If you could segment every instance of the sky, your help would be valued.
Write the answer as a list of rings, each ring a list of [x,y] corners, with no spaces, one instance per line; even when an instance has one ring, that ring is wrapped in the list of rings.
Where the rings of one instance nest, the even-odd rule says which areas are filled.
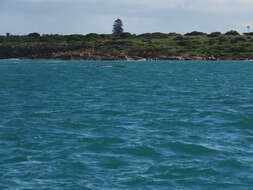
[[[113,21],[118,18],[122,19],[124,26],[124,31],[137,34],[149,32],[162,32],[167,33],[171,32],[184,33],[193,31],[212,32],[219,31],[224,32],[230,30],[236,30],[240,32],[247,32],[246,26],[251,26],[253,32],[253,0],[0,0],[0,34],[4,34],[8,32],[12,34],[25,34],[33,32],[37,32],[43,34],[79,34],[98,33],[109,34],[112,30]]]

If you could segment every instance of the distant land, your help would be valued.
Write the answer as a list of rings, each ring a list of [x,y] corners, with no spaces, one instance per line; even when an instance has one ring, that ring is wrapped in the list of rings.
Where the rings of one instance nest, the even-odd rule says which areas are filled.
[[[215,32],[208,34],[196,31],[182,35],[175,33],[146,33],[138,35],[124,32],[118,36],[114,36],[110,34],[99,34],[93,33],[85,35],[57,35],[41,35],[38,33],[33,33],[26,35],[14,35],[8,34],[4,36],[0,36],[0,59],[9,59],[13,58],[26,59],[51,59],[74,60],[253,60],[253,32],[241,34],[233,30],[225,33]]]

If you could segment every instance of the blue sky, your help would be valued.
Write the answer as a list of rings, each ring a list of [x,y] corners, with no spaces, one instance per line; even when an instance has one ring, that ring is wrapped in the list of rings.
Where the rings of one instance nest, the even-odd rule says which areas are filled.
[[[237,30],[241,32],[246,32],[246,25],[251,26],[253,31],[253,0],[105,0],[14,0],[0,0],[0,33],[3,34],[9,32],[13,34],[25,34],[33,32],[38,32],[44,34],[48,33],[73,34],[71,33],[81,34],[85,34],[94,32],[99,33],[111,33],[113,21],[120,17],[123,21],[125,31],[137,34],[147,32],[166,32],[164,33],[175,32],[184,33],[196,30],[206,32],[220,31],[224,32],[233,29]]]

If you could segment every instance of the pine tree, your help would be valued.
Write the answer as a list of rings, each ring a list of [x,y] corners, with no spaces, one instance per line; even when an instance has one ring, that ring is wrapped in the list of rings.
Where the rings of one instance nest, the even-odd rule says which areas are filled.
[[[114,21],[113,30],[113,36],[117,36],[117,37],[121,35],[123,32],[123,23],[121,19],[118,19]]]

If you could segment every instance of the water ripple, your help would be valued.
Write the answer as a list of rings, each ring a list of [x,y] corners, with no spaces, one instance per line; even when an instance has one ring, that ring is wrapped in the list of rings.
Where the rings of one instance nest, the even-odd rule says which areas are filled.
[[[172,61],[152,62],[119,62],[126,67],[120,69],[114,68],[102,68],[96,66],[118,64],[118,62],[96,62],[25,60],[21,61],[9,61],[3,60],[0,66],[0,189],[81,189],[90,190],[125,189],[166,190],[170,189],[181,190],[251,190],[253,185],[253,118],[252,80],[253,66],[251,62],[181,62]]]

